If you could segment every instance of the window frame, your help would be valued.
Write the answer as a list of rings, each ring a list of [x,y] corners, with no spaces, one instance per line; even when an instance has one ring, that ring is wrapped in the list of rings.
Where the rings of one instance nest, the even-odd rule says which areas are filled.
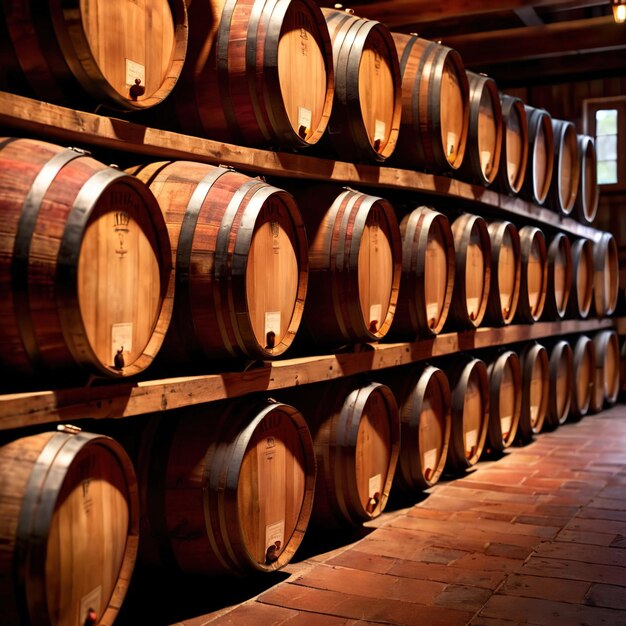
[[[603,192],[626,192],[626,96],[617,96],[613,97],[584,99],[583,107],[584,133],[593,137],[596,141],[596,111],[606,109],[613,109],[617,110],[617,122],[618,126],[617,143],[617,182],[608,184],[598,184],[599,189]]]

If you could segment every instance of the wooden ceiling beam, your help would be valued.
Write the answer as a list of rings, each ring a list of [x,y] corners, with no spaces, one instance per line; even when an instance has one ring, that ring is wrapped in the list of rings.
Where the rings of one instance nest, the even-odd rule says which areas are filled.
[[[473,16],[510,10],[514,11],[519,9],[540,7],[571,8],[594,6],[600,4],[608,4],[608,0],[444,0],[376,0],[372,2],[364,2],[354,5],[344,1],[344,6],[354,9],[357,15],[382,22],[391,28],[401,27],[408,24],[421,24],[438,21],[447,18]],[[332,2],[322,2],[323,5],[332,6]]]
[[[567,55],[590,51],[607,51],[626,47],[626,29],[624,25],[616,24],[610,16],[604,17],[509,29],[441,38],[444,44],[457,50],[461,53],[464,63],[468,66],[477,66],[494,64],[494,59],[499,64],[544,57]]]

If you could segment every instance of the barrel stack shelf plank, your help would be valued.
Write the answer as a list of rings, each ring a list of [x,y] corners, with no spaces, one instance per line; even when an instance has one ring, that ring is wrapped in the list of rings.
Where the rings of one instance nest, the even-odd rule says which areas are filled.
[[[156,412],[246,395],[254,392],[269,391],[359,374],[461,352],[560,335],[614,328],[614,319],[591,319],[542,322],[531,325],[521,324],[495,328],[483,327],[463,332],[450,332],[410,342],[368,344],[366,350],[287,359],[240,371],[153,380],[113,382],[101,385],[0,395],[0,431],[39,424],[73,421],[85,418],[115,418]],[[125,158],[183,159],[238,168],[248,171],[293,179],[322,180],[381,189],[402,190],[427,195],[433,198],[452,197],[505,218],[517,219],[567,233],[584,240],[599,241],[603,233],[588,226],[522,199],[510,197],[455,179],[392,167],[379,167],[244,147],[152,128],[124,120],[71,109],[0,91],[0,125],[17,136],[27,134],[41,139],[85,147],[91,150],[105,149],[127,154]]]

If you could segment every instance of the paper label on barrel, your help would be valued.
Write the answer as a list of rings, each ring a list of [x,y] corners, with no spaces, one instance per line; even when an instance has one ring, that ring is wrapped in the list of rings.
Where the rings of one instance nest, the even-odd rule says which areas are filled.
[[[465,435],[465,447],[467,451],[470,451],[476,446],[478,437],[478,429],[472,429],[474,430],[467,431]]]
[[[298,127],[303,126],[307,131],[311,129],[312,119],[312,111],[306,107],[298,106]]]
[[[509,433],[510,433],[512,421],[512,415],[504,416],[500,417],[501,426],[502,438],[506,438]]]
[[[102,602],[102,586],[100,585],[80,599],[79,608],[79,623],[81,624],[85,623],[90,609],[94,611],[97,617],[101,618]]]
[[[378,474],[373,476],[369,480],[368,489],[369,499],[373,498],[377,494],[381,495],[382,491],[382,474]]]
[[[374,141],[378,140],[382,143],[384,141],[386,133],[386,123],[380,120],[375,120],[375,124]]]
[[[436,467],[438,459],[438,452],[437,448],[434,448],[425,452],[424,451],[422,462],[422,470],[425,471],[429,469],[433,471]]]
[[[274,545],[278,549],[282,549],[284,546],[284,541],[285,521],[281,520],[265,527],[265,543],[266,547]]]
[[[436,323],[439,317],[440,308],[438,302],[430,303],[426,307],[427,319],[429,324]]]
[[[477,314],[478,313],[479,305],[479,298],[477,297],[472,297],[467,299],[467,309],[469,313],[473,313]]]
[[[112,359],[112,363],[115,363],[116,356],[122,351],[123,354],[129,354],[132,350],[133,323],[119,323],[112,325],[111,330]]]
[[[490,170],[491,153],[488,151],[481,151],[480,154],[481,169],[487,174]]]
[[[381,320],[382,312],[382,304],[375,304],[370,306],[369,317],[370,326],[373,321],[377,321],[377,328],[379,328],[383,320]]]
[[[126,86],[133,86],[138,78],[140,80],[139,84],[145,86],[145,66],[139,63],[133,61],[129,59],[125,59],[125,66]]]
[[[448,155],[452,155],[458,148],[457,143],[457,134],[453,132],[447,132],[447,146],[446,151]]]
[[[281,317],[281,311],[271,311],[269,312],[265,312],[265,336],[267,337],[268,333],[273,332],[276,338],[280,337]]]

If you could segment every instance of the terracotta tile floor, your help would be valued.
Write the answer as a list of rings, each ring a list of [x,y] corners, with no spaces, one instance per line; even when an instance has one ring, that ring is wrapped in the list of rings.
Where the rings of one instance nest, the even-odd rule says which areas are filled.
[[[380,517],[354,536],[316,538],[305,543],[293,562],[282,573],[248,580],[234,579],[214,591],[220,598],[182,611],[187,616],[168,621],[182,626],[249,626],[299,626],[377,624],[445,626],[463,625],[486,626],[522,624],[561,625],[626,625],[626,406],[620,406],[540,436],[526,448],[516,448],[497,461],[483,462],[463,478],[441,482],[416,504],[395,503]],[[203,596],[212,596],[212,589],[206,588]]]

